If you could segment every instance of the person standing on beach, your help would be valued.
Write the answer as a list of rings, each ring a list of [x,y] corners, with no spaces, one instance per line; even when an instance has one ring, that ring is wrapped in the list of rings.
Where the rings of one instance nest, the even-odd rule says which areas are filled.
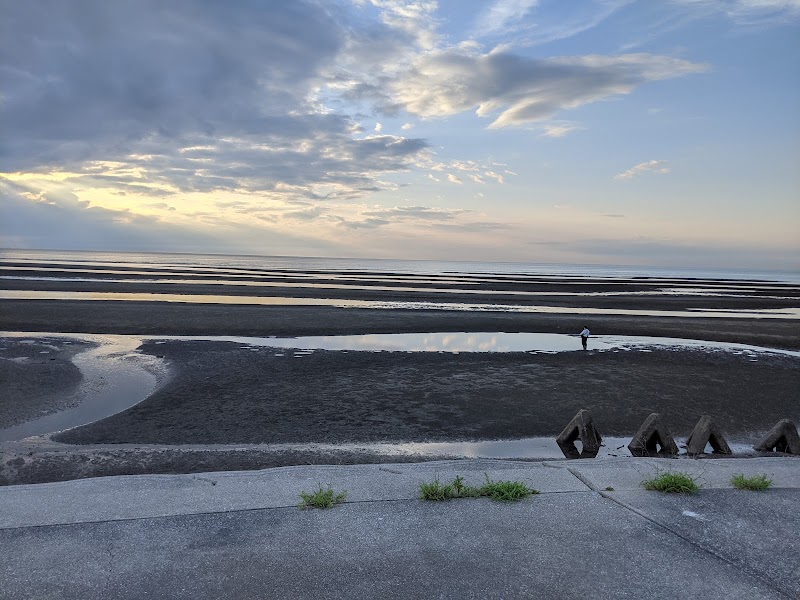
[[[590,330],[586,327],[584,327],[580,334],[583,350],[587,350],[587,342],[590,335]]]

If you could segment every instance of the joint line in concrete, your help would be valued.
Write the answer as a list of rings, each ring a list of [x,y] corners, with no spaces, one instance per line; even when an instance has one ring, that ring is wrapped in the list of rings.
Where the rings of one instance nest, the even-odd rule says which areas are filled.
[[[582,474],[576,470],[570,467],[567,467],[567,471],[568,471],[592,491],[595,492],[599,491],[597,487],[586,477]]]
[[[760,573],[751,569],[746,565],[734,562],[725,556],[690,539],[678,531],[654,519],[638,509],[615,497],[610,493],[598,490],[598,493],[603,497],[615,503],[621,507],[635,514],[659,528],[685,541],[690,545],[707,554],[733,567],[742,571],[752,578],[787,600],[792,600],[792,596],[788,595],[785,591],[777,587]]]

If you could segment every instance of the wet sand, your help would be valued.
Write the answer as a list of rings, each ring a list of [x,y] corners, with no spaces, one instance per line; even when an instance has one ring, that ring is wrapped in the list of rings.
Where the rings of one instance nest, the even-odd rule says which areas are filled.
[[[90,349],[91,345],[78,340],[66,340],[54,338],[39,338],[26,340],[0,339],[0,430],[15,425],[49,414],[70,408],[74,399],[72,395],[81,381],[81,372],[71,361],[75,354]]]
[[[250,469],[303,464],[350,464],[418,461],[449,456],[401,455],[357,448],[372,441],[455,441],[555,435],[579,408],[590,407],[603,435],[630,436],[650,411],[660,411],[675,437],[686,436],[700,414],[711,413],[733,441],[753,441],[780,418],[800,419],[800,359],[791,356],[682,350],[478,354],[315,351],[310,354],[281,349],[247,349],[235,343],[193,341],[144,344],[143,351],[166,359],[174,372],[169,382],[145,401],[117,415],[63,434],[0,444],[0,485],[44,482],[108,475]],[[341,448],[302,447],[314,443],[344,444]],[[277,444],[298,443],[291,449]]]
[[[631,435],[650,412],[659,412],[676,435],[687,435],[702,414],[711,414],[730,436],[749,442],[781,418],[800,418],[800,358],[765,354],[752,358],[745,354],[670,349],[544,353],[417,353],[317,351],[310,353],[268,348],[251,350],[234,343],[206,342],[145,343],[141,351],[163,356],[178,370],[167,384],[140,404],[102,421],[55,436],[55,440],[72,444],[130,443],[149,444],[213,444],[342,443],[440,441],[507,439],[555,435],[580,408],[590,408],[601,431],[607,435]]]
[[[800,293],[793,288],[780,288],[768,291],[757,289],[745,291],[737,290],[728,295],[701,295],[660,293],[665,288],[681,290],[680,286],[672,288],[668,285],[647,285],[631,282],[585,283],[501,283],[468,285],[440,283],[386,286],[384,282],[368,282],[352,281],[321,285],[343,285],[340,289],[333,287],[314,287],[314,281],[303,281],[304,287],[298,287],[295,282],[274,282],[276,287],[240,285],[236,280],[226,284],[205,283],[196,280],[189,284],[176,280],[172,283],[139,282],[133,281],[117,282],[100,279],[88,281],[24,280],[0,279],[0,289],[58,292],[80,292],[142,294],[207,295],[262,297],[318,298],[392,302],[430,302],[500,304],[526,306],[544,305],[561,307],[610,308],[625,310],[676,310],[699,309],[754,310],[794,308],[800,303]],[[703,284],[704,289],[714,290],[716,286]]]
[[[408,309],[367,309],[312,306],[267,306],[138,302],[0,300],[0,331],[39,331],[157,335],[216,335],[263,336],[344,335],[350,334],[485,331],[560,333],[571,334],[580,331],[585,324],[597,335],[637,335],[682,338],[750,344],[765,347],[800,350],[800,321],[764,318],[690,317],[665,317],[573,314],[567,308],[563,314],[536,314],[505,312]]]

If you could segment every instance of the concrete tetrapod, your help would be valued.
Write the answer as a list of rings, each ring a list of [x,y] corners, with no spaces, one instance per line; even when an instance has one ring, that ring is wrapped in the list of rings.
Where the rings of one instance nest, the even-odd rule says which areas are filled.
[[[594,458],[598,454],[602,440],[601,436],[594,426],[590,411],[586,409],[581,409],[557,437],[556,441],[566,458],[572,459],[585,458]],[[575,444],[578,439],[582,442],[582,450],[579,452]]]
[[[767,452],[776,451],[791,454],[800,455],[800,439],[795,423],[788,419],[783,419],[776,424],[762,440],[759,444],[754,445],[754,450]]]
[[[661,424],[659,413],[652,413],[647,418],[636,433],[628,446],[629,450],[633,456],[642,457],[650,457],[660,455],[666,455],[673,456],[679,453],[678,448],[673,438],[667,428]]]
[[[715,454],[733,454],[721,431],[708,415],[703,415],[695,426],[687,440],[687,452],[690,456],[704,453],[706,444],[710,444]]]

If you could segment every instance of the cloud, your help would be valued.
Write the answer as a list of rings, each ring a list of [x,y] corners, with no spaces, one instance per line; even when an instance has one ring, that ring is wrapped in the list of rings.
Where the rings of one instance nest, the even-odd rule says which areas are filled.
[[[118,250],[129,250],[152,246],[157,243],[166,250],[187,250],[203,238],[209,242],[210,235],[204,236],[192,231],[163,222],[157,217],[140,215],[127,210],[114,210],[92,206],[66,191],[39,195],[33,199],[22,187],[0,180],[0,244],[6,247],[24,247],[78,249],[88,249],[101,247]]]
[[[480,35],[484,35],[505,30],[511,25],[517,25],[517,22],[521,19],[533,8],[539,4],[539,0],[497,0],[484,10],[478,18],[476,29]]]
[[[535,46],[572,37],[598,26],[625,6],[632,4],[636,0],[569,0],[569,10],[564,10],[564,2],[532,0],[497,0],[479,14],[473,27],[473,34],[478,37],[502,37],[503,43],[509,46]]]
[[[452,183],[458,184],[462,184],[463,182],[461,179],[456,176],[452,174],[448,174],[447,179]]]
[[[177,209],[176,208],[172,206],[167,204],[167,203],[160,202],[158,203],[148,203],[147,206],[151,208],[159,209],[160,210],[174,211]]]
[[[557,123],[547,124],[543,126],[543,132],[541,135],[545,137],[556,138],[561,138],[575,131],[582,129],[582,127],[574,123],[563,122],[561,123]]]
[[[765,25],[785,23],[789,22],[800,17],[800,0],[671,0],[675,4],[682,5],[696,14],[708,14],[722,13],[739,25]]]
[[[376,218],[369,218],[361,220],[348,220],[342,217],[337,217],[339,225],[346,228],[355,230],[364,229],[376,229],[385,225],[388,225],[391,221],[386,219]]]
[[[503,230],[512,229],[512,225],[506,223],[482,221],[475,222],[453,223],[442,223],[434,225],[437,229],[449,231],[479,233]]]
[[[314,188],[322,184],[337,188],[337,197],[355,197],[388,187],[382,175],[409,169],[428,144],[423,140],[381,135],[362,136],[352,116],[323,106],[316,95],[334,64],[351,50],[352,30],[343,7],[327,7],[313,0],[282,3],[243,2],[224,7],[217,3],[88,0],[79,4],[47,0],[34,3],[14,3],[5,10],[0,38],[0,72],[4,73],[0,119],[4,124],[0,147],[2,170],[7,173],[69,171],[76,186],[114,188],[119,192],[162,197],[178,193],[242,190],[283,194],[285,198],[315,197]],[[397,19],[404,10],[392,7]]]
[[[295,211],[287,211],[282,214],[282,218],[306,221],[314,220],[326,213],[328,209],[320,206],[313,207]]]
[[[69,191],[54,191],[36,196],[27,192],[25,187],[0,179],[0,247],[72,250],[99,249],[129,251],[157,248],[161,251],[190,252],[208,252],[211,247],[217,252],[246,253],[258,248],[263,252],[320,255],[324,254],[341,255],[342,250],[338,244],[299,233],[253,226],[241,223],[221,222],[217,213],[197,211],[192,219],[185,219],[181,222],[168,221],[156,216],[138,214],[128,209],[116,210],[92,205],[79,199]]]
[[[367,100],[386,114],[403,111],[426,118],[447,116],[474,109],[481,117],[494,116],[491,127],[509,127],[546,119],[557,112],[631,91],[645,82],[700,71],[704,67],[682,60],[643,54],[534,59],[499,50],[482,55],[472,41],[446,46],[436,34],[435,1],[365,0],[355,2],[356,8],[300,0],[284,3],[243,2],[224,7],[216,3],[88,0],[80,5],[51,0],[12,4],[5,15],[0,45],[4,86],[0,114],[4,127],[0,152],[4,172],[67,173],[76,189],[104,188],[114,193],[167,198],[176,194],[242,191],[284,200],[349,200],[398,186],[385,176],[415,168],[435,170],[427,140],[383,134],[380,122],[366,135],[357,122],[358,106],[347,100]],[[494,27],[535,6],[533,2],[497,2],[490,11]],[[454,161],[448,169],[463,170],[502,182],[502,178],[469,161]],[[545,136],[564,135],[570,127],[566,124],[546,126]]]
[[[638,164],[625,171],[615,175],[614,180],[626,180],[645,173],[666,174],[670,172],[670,168],[667,166],[667,162],[663,160],[650,160]]]
[[[374,230],[387,226],[395,226],[388,232],[400,233],[413,231],[414,236],[421,236],[423,230],[429,231],[433,230],[456,233],[485,233],[512,228],[506,223],[487,221],[476,221],[464,220],[474,210],[421,206],[398,206],[393,207],[363,210],[354,217],[347,217],[339,215],[334,217],[338,225],[353,230]]]
[[[550,118],[558,112],[631,92],[644,83],[706,71],[707,66],[680,59],[650,54],[594,55],[542,59],[525,57],[503,51],[484,54],[456,47],[426,53],[417,57],[408,71],[386,83],[384,109],[391,112],[401,109],[423,118],[445,117],[472,110],[480,117],[494,116],[489,128],[513,127]]]
[[[415,126],[411,123],[404,123],[401,127],[402,130],[409,130],[413,128]]]
[[[496,181],[501,184],[504,183],[505,178],[504,177],[504,176],[493,171],[489,170],[484,172],[484,176],[490,178],[494,179]]]
[[[464,209],[448,209],[419,206],[400,206],[396,207],[364,211],[360,214],[370,217],[376,217],[388,220],[403,220],[408,219],[438,221],[454,219],[452,218],[463,213],[468,212]]]

